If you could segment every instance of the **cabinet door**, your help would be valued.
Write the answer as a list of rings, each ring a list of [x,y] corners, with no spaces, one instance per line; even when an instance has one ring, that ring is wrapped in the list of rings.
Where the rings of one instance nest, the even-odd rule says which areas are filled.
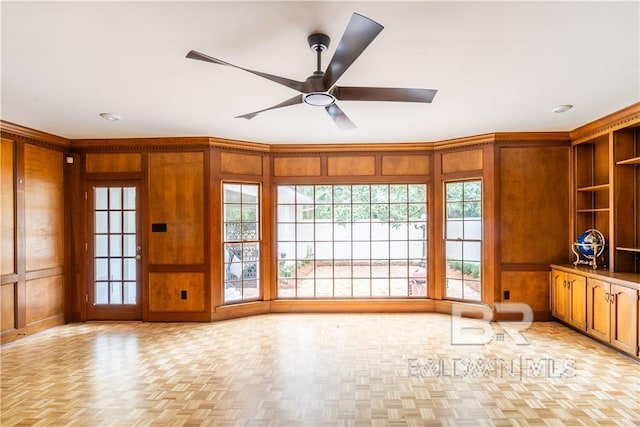
[[[585,331],[587,324],[586,318],[587,306],[587,290],[586,277],[573,274],[567,272],[567,282],[570,302],[567,321],[575,327]]]
[[[569,306],[566,277],[566,273],[555,270],[552,270],[552,283],[551,296],[552,294],[551,308],[553,316],[560,320],[566,321]]]
[[[593,279],[588,279],[587,284],[587,288],[588,292],[587,297],[587,332],[592,336],[608,342],[610,338],[611,305],[610,300],[610,284],[608,283]]]
[[[635,355],[637,350],[637,343],[638,333],[637,329],[638,321],[638,291],[633,289],[611,284],[611,344],[623,351]]]

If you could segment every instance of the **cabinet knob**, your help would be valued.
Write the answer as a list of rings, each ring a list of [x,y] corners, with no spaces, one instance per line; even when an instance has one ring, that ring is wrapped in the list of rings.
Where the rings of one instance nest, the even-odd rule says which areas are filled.
[[[605,297],[604,295],[605,301],[609,302],[610,300],[610,295],[609,293],[605,293]]]

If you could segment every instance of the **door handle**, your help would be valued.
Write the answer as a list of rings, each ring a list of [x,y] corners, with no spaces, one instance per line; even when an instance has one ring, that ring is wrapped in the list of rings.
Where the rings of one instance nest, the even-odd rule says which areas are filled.
[[[610,295],[609,293],[605,293],[605,297],[604,295],[605,301],[609,302],[610,300]]]
[[[139,245],[137,248],[136,260],[141,260],[142,256],[141,258],[141,248]]]

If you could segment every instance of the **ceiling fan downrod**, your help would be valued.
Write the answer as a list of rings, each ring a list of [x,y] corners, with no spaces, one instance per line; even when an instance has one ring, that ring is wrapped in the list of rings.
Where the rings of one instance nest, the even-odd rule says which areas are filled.
[[[321,57],[322,53],[328,48],[330,42],[330,38],[328,35],[320,33],[315,33],[308,36],[308,42],[310,49],[316,53],[317,69],[313,72],[314,76],[320,76],[324,75],[321,65]]]

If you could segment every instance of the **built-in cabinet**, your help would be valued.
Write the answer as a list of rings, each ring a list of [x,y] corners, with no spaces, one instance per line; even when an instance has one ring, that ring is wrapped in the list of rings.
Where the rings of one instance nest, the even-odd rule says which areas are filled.
[[[576,267],[568,265],[553,265],[551,273],[551,305],[552,315],[557,319],[581,331],[634,357],[640,357],[639,348],[640,320],[638,316],[640,309],[640,275],[629,273],[613,273],[601,270],[594,270],[588,267]]]
[[[551,311],[555,318],[607,344],[635,357],[640,356],[638,347],[640,330],[639,308],[640,272],[640,173],[640,104],[602,118],[572,131],[570,135],[572,143],[572,173],[571,224],[567,249],[576,241],[579,235],[589,229],[598,229],[606,238],[606,248],[597,261],[597,268],[560,264],[552,265],[550,285],[551,289]],[[580,287],[585,289],[585,296],[576,294],[571,282],[576,275],[581,278]]]
[[[553,316],[572,325],[577,328],[582,330],[586,330],[586,298],[587,294],[586,287],[586,277],[559,270],[554,270],[552,274],[551,307]]]
[[[629,354],[637,354],[638,336],[637,324],[638,308],[638,290],[594,279],[588,279],[587,317],[588,323],[587,332],[593,336],[604,341]]]

